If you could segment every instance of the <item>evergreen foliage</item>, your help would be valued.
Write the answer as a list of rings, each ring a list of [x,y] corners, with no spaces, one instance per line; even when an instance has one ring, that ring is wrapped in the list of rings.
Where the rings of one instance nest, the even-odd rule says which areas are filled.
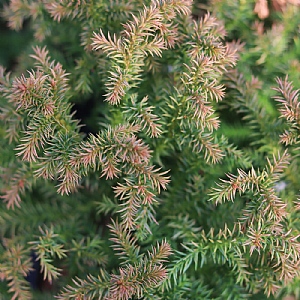
[[[288,294],[300,299],[299,147],[300,129],[299,94],[300,54],[299,26],[300,14],[298,3],[273,4],[273,11],[262,13],[258,8],[262,1],[215,0],[205,4],[188,0],[107,1],[63,0],[9,0],[1,13],[11,30],[24,30],[35,37],[25,46],[16,66],[7,70],[0,66],[0,179],[1,206],[0,211],[0,291],[2,299],[104,299],[108,300],[151,299],[260,299],[282,298]],[[38,279],[29,279],[36,271]]]

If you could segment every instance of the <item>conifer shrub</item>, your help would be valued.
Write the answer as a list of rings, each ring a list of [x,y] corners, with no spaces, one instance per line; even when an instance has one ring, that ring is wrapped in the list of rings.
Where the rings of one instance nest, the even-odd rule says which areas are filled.
[[[273,4],[273,9],[263,14],[257,8],[262,1],[215,0],[205,4],[188,0],[115,1],[55,0],[9,0],[2,8],[2,17],[10,28],[28,36],[14,65],[0,68],[0,142],[1,192],[0,225],[1,231],[0,258],[0,299],[104,299],[108,300],[147,299],[281,299],[287,295],[300,299],[299,155],[300,129],[299,95],[300,53],[299,27],[300,13],[296,2],[279,7]]]

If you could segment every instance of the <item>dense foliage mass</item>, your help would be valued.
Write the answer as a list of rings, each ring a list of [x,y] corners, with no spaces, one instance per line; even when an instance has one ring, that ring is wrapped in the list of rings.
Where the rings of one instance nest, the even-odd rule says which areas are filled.
[[[0,164],[1,172],[0,191],[2,200],[0,211],[0,287],[1,299],[120,299],[262,299],[282,298],[288,295],[300,299],[300,202],[298,198],[300,183],[298,145],[300,141],[299,81],[300,67],[300,11],[298,1],[230,1],[216,0],[204,3],[187,0],[116,1],[80,0],[10,0],[3,6],[2,15],[8,26],[26,37],[17,58],[12,58],[9,65],[0,68]]]

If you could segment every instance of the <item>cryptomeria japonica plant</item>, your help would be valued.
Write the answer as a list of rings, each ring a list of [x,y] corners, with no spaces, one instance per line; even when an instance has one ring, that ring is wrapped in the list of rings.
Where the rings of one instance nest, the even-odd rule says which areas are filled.
[[[254,1],[231,1],[213,1],[205,9],[189,0],[120,1],[28,0],[10,0],[3,9],[2,15],[10,28],[18,30],[26,23],[26,30],[34,36],[12,70],[0,69],[1,114],[0,118],[1,208],[0,214],[1,234],[0,286],[3,299],[252,299],[282,297],[288,294],[300,297],[299,280],[299,185],[298,158],[300,130],[299,93],[287,75],[296,80],[300,45],[296,32],[299,28],[297,22],[286,23],[286,14],[300,15],[297,6],[291,5],[270,21],[277,25],[264,31],[233,27],[240,14],[247,13],[249,23],[254,24],[257,11]],[[288,70],[280,68],[276,61],[272,64],[262,41],[277,32],[281,23]],[[264,62],[268,69],[265,82],[259,70]],[[220,8],[227,6],[235,7],[226,14]],[[271,66],[278,77],[270,78]]]

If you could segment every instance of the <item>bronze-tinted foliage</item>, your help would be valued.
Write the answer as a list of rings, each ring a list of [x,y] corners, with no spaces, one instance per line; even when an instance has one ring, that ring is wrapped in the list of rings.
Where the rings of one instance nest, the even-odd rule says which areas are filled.
[[[193,3],[189,0],[117,1],[31,0],[11,0],[2,13],[11,28],[20,29],[25,19],[31,18],[29,23],[41,45],[33,48],[31,69],[16,77],[0,67],[1,121],[0,136],[5,142],[0,150],[1,174],[0,186],[3,203],[0,213],[0,233],[4,242],[1,246],[0,278],[7,281],[9,295],[14,299],[29,299],[33,297],[25,278],[31,271],[30,253],[36,254],[43,280],[59,286],[58,299],[104,299],[108,300],[151,299],[242,299],[261,291],[268,297],[299,278],[299,205],[297,184],[299,124],[299,93],[288,79],[277,79],[275,101],[279,110],[272,115],[259,101],[257,91],[261,85],[257,78],[243,75],[236,66],[239,51],[244,51],[245,44],[238,41],[227,43],[225,25],[209,13],[200,18],[192,17]],[[87,95],[95,96],[94,100],[101,113],[101,122],[96,133],[83,134],[70,102]],[[230,143],[220,117],[225,111],[226,118],[237,120],[249,135],[249,145],[239,147]],[[66,46],[60,39],[68,30],[79,38]],[[64,65],[52,59],[57,53],[68,56]],[[53,52],[56,43],[64,48]]]

